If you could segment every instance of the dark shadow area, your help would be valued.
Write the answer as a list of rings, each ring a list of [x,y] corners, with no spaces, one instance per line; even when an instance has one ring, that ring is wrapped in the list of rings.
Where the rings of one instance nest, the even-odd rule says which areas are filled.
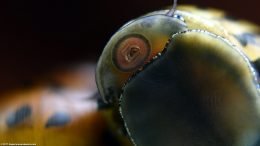
[[[0,59],[0,91],[30,82],[33,78],[38,78],[50,70],[54,69],[58,66],[80,62],[90,61],[96,61],[105,44],[113,33],[123,24],[129,20],[143,14],[163,7],[172,4],[171,0],[164,1],[158,0],[149,0],[144,1],[136,0],[118,0],[108,1],[96,0],[92,1],[82,0],[54,0],[50,1],[46,0],[4,0],[0,2]],[[253,0],[248,3],[239,3],[235,0],[221,0],[217,1],[209,0],[203,0],[199,1],[191,0],[179,0],[178,4],[195,4],[204,7],[213,7],[223,9],[236,17],[247,19],[256,23],[260,24],[260,17],[256,17],[259,12],[259,1]]]

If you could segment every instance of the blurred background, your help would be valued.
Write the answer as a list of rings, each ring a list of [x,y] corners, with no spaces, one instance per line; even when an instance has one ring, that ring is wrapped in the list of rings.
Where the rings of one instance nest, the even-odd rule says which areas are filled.
[[[30,84],[36,78],[40,78],[57,67],[89,61],[96,62],[101,51],[112,34],[123,24],[129,20],[148,12],[153,11],[172,4],[172,0],[112,0],[108,1],[100,0],[28,0],[1,0],[0,5],[0,93],[17,86]],[[194,4],[203,7],[212,7],[222,9],[237,17],[249,20],[260,25],[259,8],[259,0],[244,1],[230,0],[179,0],[177,4]]]
[[[106,43],[119,27],[128,21],[148,12],[160,9],[173,4],[172,0],[88,0],[0,0],[0,145],[7,142],[20,143],[34,143],[38,145],[54,146],[58,145],[69,146],[73,145],[96,146],[117,146],[122,145],[127,146],[131,145],[128,138],[122,134],[123,130],[121,120],[117,114],[110,110],[97,110],[102,104],[95,85],[94,72],[95,64]],[[226,11],[233,16],[251,21],[259,25],[260,24],[259,9],[259,1],[253,0],[244,2],[235,0],[178,0],[178,4],[193,4],[202,7],[210,7],[222,9]]]

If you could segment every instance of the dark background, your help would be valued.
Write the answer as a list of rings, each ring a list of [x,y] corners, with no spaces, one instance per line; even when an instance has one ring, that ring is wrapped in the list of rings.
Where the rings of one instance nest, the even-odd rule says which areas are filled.
[[[143,14],[160,8],[172,4],[171,0],[90,0],[50,0],[5,0],[0,2],[0,91],[14,87],[21,84],[25,84],[29,82],[33,79],[38,78],[57,67],[80,62],[89,61],[96,61],[105,44],[113,33],[123,24],[129,20]],[[227,0],[179,0],[178,4],[193,4],[205,7],[209,6],[222,9],[227,11],[231,14],[254,22],[260,25],[259,8],[259,0],[253,0],[249,1]]]

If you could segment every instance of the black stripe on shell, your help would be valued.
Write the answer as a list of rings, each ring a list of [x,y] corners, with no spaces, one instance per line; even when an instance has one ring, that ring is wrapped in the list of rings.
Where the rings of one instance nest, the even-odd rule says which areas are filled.
[[[47,128],[54,127],[63,126],[67,124],[71,121],[71,116],[70,118],[69,114],[63,112],[60,112],[56,113],[52,116],[50,117],[45,126]]]
[[[32,110],[30,106],[28,105],[24,105],[18,109],[14,112],[10,114],[9,115],[6,120],[6,123],[8,127],[13,127],[21,123],[31,116],[32,112]]]

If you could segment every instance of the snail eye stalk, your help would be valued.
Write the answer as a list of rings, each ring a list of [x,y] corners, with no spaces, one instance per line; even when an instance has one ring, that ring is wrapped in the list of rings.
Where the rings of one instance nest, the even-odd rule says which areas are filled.
[[[174,14],[176,10],[177,4],[177,0],[174,0],[172,9],[170,10],[169,11],[166,15],[171,17],[175,15]]]

